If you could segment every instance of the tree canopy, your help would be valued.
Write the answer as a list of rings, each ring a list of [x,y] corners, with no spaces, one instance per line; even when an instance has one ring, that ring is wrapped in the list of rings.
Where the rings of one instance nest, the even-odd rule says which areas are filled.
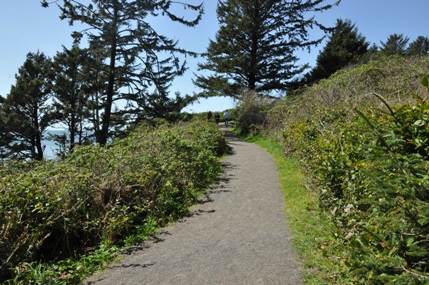
[[[389,56],[392,55],[406,55],[407,45],[409,41],[409,37],[406,37],[402,34],[395,34],[397,33],[390,35],[386,41],[385,42],[381,42],[381,45],[380,50],[381,54]]]
[[[89,129],[90,121],[89,123],[90,111],[89,106],[91,106],[90,102],[89,81],[84,67],[89,63],[91,59],[88,53],[88,49],[82,49],[75,45],[70,49],[63,47],[63,51],[57,53],[53,60],[53,68],[54,72],[52,76],[53,105],[56,112],[56,122],[60,122],[67,126],[69,133],[69,145],[63,148],[71,150],[75,147],[75,138],[80,144],[82,141],[82,136],[85,124]]]
[[[418,36],[414,41],[410,43],[406,51],[407,56],[408,55],[417,56],[425,56],[429,54],[429,38],[424,36]]]
[[[44,151],[42,143],[44,132],[53,120],[53,114],[52,107],[47,103],[51,96],[51,88],[50,79],[52,71],[51,66],[51,61],[43,52],[32,53],[28,53],[25,61],[16,75],[16,84],[12,86],[11,91],[3,101],[1,105],[0,134],[1,138],[0,143],[2,150],[2,156],[28,159],[42,160]]]
[[[361,58],[364,55],[368,52],[369,43],[363,35],[359,33],[355,25],[349,20],[338,19],[335,27],[332,33],[330,34],[326,44],[317,57],[316,65],[307,76],[307,83],[316,81],[320,79],[326,78],[338,70],[350,64],[357,63]]]
[[[178,55],[196,55],[178,47],[178,41],[167,38],[156,31],[149,22],[152,17],[165,16],[170,20],[191,27],[197,25],[202,17],[203,5],[193,5],[182,2],[171,1],[137,0],[111,0],[107,1],[95,0],[88,1],[68,0],[59,0],[49,3],[43,0],[42,4],[45,8],[54,3],[61,9],[61,19],[67,19],[71,25],[78,21],[89,28],[72,33],[77,43],[84,37],[88,38],[90,51],[101,57],[98,68],[105,76],[105,82],[100,85],[101,90],[98,91],[102,113],[95,133],[97,142],[103,145],[107,142],[112,125],[112,110],[118,100],[135,101],[148,96],[154,92],[161,94],[166,94],[175,76],[183,74],[186,69],[185,62],[180,59]],[[172,8],[175,4],[180,5],[196,13],[192,20],[188,20],[171,12]],[[133,108],[134,104],[127,104],[127,108]]]
[[[287,89],[289,81],[296,75],[301,73],[307,66],[297,64],[298,59],[294,52],[298,49],[308,49],[312,46],[320,43],[323,37],[315,39],[310,39],[309,30],[317,26],[326,32],[327,28],[317,21],[314,16],[317,13],[331,8],[333,4],[327,4],[322,0],[291,1],[279,0],[219,0],[217,8],[217,14],[220,27],[214,39],[210,41],[205,57],[207,62],[199,64],[199,71],[208,71],[212,73],[206,76],[200,73],[193,82],[204,91],[202,96],[229,96],[237,98],[243,89],[249,89],[265,95],[271,95],[276,91],[283,92]]]

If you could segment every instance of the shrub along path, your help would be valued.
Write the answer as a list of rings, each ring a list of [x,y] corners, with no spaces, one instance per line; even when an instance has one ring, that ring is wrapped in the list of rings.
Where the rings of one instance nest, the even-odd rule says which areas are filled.
[[[86,281],[86,284],[106,285],[177,284],[226,284],[286,284],[294,285],[303,284],[297,258],[292,249],[284,211],[283,197],[280,191],[277,171],[272,157],[264,150],[233,135],[225,129],[231,152],[224,160],[224,171],[219,180],[207,193],[199,205],[192,208],[193,215],[159,231],[152,240],[145,242],[143,246],[130,249],[119,262],[111,265],[103,272],[96,274]]]

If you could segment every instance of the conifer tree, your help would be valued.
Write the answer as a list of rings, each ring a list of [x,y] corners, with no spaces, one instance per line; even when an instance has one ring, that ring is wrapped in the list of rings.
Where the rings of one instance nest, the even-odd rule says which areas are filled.
[[[425,56],[429,54],[429,38],[424,36],[418,36],[416,40],[409,44],[408,49],[407,47],[406,53],[407,55],[416,56]]]
[[[408,41],[409,43],[409,38],[404,36],[403,34],[391,34],[385,42],[381,42],[380,53],[383,55],[389,56],[394,55],[399,55],[401,56],[406,54],[407,47]]]
[[[307,83],[313,82],[328,77],[335,72],[350,64],[357,63],[368,51],[369,43],[363,35],[359,33],[354,24],[349,20],[344,20],[338,19],[335,27],[333,31],[330,35],[325,46],[317,57],[316,65],[308,75]]]
[[[311,39],[308,30],[318,27],[324,31],[328,30],[316,20],[314,14],[331,8],[333,4],[327,4],[322,0],[287,1],[283,0],[219,0],[217,8],[217,14],[220,27],[214,39],[210,41],[206,54],[206,63],[199,63],[199,70],[212,72],[208,76],[198,74],[194,82],[199,87],[203,89],[202,96],[229,96],[238,98],[243,89],[249,89],[265,95],[272,95],[277,91],[283,92],[287,89],[289,81],[296,75],[302,72],[307,66],[297,64],[298,59],[294,52],[298,49],[308,49],[312,46],[320,43],[323,38]]]
[[[178,47],[178,42],[160,34],[149,23],[150,17],[164,16],[172,21],[192,27],[198,24],[203,12],[202,4],[194,5],[168,0],[92,0],[88,1],[68,0],[57,0],[50,3],[43,0],[42,5],[46,7],[55,2],[61,10],[61,19],[68,19],[71,26],[76,20],[89,28],[73,34],[76,40],[80,40],[84,35],[88,38],[91,50],[104,51],[106,55],[102,62],[106,63],[104,71],[107,77],[103,92],[99,97],[103,111],[100,115],[101,122],[96,125],[96,139],[98,143],[103,144],[107,142],[112,125],[111,120],[115,102],[122,99],[132,101],[152,93],[154,88],[158,93],[167,93],[167,90],[175,76],[183,74],[186,69],[185,62],[180,60],[179,55],[196,55]],[[179,16],[172,11],[175,5],[196,13],[190,21],[183,16]]]
[[[4,105],[5,98],[0,95],[0,160],[3,160],[2,161],[10,156],[9,149],[10,144],[13,140],[13,138],[11,134],[8,129],[7,118],[7,114]]]
[[[51,60],[42,53],[38,52],[36,53],[28,53],[26,60],[16,75],[16,84],[12,86],[11,90],[2,104],[3,122],[4,131],[9,139],[4,147],[7,151],[7,156],[16,158],[42,160],[44,149],[42,143],[44,132],[51,123],[53,119],[53,114],[52,109],[48,102],[51,97],[50,81],[51,73]]]
[[[78,144],[82,144],[84,137],[84,124],[89,125],[89,117],[88,104],[89,100],[88,83],[88,74],[85,73],[85,68],[90,60],[90,57],[87,49],[82,49],[75,45],[70,49],[63,47],[63,51],[57,53],[53,60],[53,80],[52,84],[53,102],[53,106],[55,110],[57,123],[62,123],[67,127],[68,135],[68,146],[63,147],[71,151],[76,143],[75,138]],[[62,141],[62,138],[57,138]]]

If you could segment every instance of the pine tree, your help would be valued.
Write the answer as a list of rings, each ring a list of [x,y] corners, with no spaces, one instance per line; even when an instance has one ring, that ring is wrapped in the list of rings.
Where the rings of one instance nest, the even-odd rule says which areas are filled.
[[[61,123],[65,125],[69,134],[68,145],[65,149],[72,150],[76,143],[75,138],[78,144],[82,144],[84,137],[84,125],[89,123],[88,119],[89,117],[88,104],[89,98],[87,90],[88,78],[85,72],[85,66],[89,63],[90,59],[87,49],[82,49],[75,45],[70,49],[63,47],[63,51],[57,53],[53,60],[53,80],[52,84],[53,100],[53,106],[56,112],[56,117],[57,123]],[[64,141],[61,137],[57,139]]]
[[[306,65],[297,65],[298,58],[293,53],[298,49],[308,49],[312,46],[320,43],[322,38],[311,40],[309,34],[309,30],[316,26],[323,30],[327,28],[318,23],[310,13],[320,12],[331,8],[333,5],[325,4],[323,0],[288,1],[282,0],[219,0],[217,8],[217,14],[220,27],[216,35],[215,40],[211,40],[207,49],[206,62],[199,64],[199,70],[212,72],[209,76],[197,75],[194,83],[204,90],[201,96],[229,96],[238,98],[240,93],[245,89],[253,90],[261,94],[271,95],[276,91],[284,92],[287,88],[290,80],[305,69]]]
[[[107,76],[103,92],[99,98],[102,104],[103,110],[98,128],[95,135],[98,143],[106,144],[112,124],[111,119],[114,102],[122,99],[135,100],[142,96],[147,96],[155,90],[159,93],[166,93],[175,76],[180,75],[186,70],[185,63],[178,58],[179,54],[196,55],[178,47],[178,42],[170,39],[160,34],[147,22],[150,17],[165,16],[171,20],[191,27],[197,25],[203,13],[202,4],[194,5],[167,0],[158,1],[150,0],[98,0],[84,1],[58,0],[54,2],[61,8],[61,19],[68,19],[71,25],[76,21],[90,27],[82,32],[77,32],[73,34],[76,40],[80,40],[83,36],[87,36],[91,50],[104,51],[107,56],[103,61],[106,65],[104,71]],[[197,12],[194,20],[188,20],[171,12],[174,4],[180,5],[189,10]],[[50,5],[46,1],[42,1],[42,5],[46,7]]]
[[[415,56],[419,56],[419,57],[428,55],[429,53],[429,37],[419,36],[416,40],[409,44],[408,49],[407,47],[406,54],[408,55]]]
[[[188,95],[184,96],[181,95],[180,92],[176,92],[174,97],[169,96],[165,93],[162,94],[158,93],[154,93],[140,101],[137,101],[138,106],[137,119],[138,122],[141,121],[154,118],[161,118],[166,120],[172,122],[179,120],[181,116],[180,115],[181,110],[197,99],[196,97]]]
[[[38,52],[36,53],[28,53],[26,60],[16,76],[16,84],[12,86],[11,90],[2,104],[3,121],[5,130],[9,137],[8,144],[3,147],[7,150],[7,156],[25,159],[29,158],[39,160],[43,160],[43,148],[42,143],[44,132],[51,123],[53,119],[52,107],[47,103],[51,96],[50,82],[51,72],[51,60],[42,53]]]
[[[4,105],[5,98],[1,96],[0,97],[0,158],[2,161],[10,156],[9,147],[11,144],[13,140],[13,136],[11,134],[8,129],[7,118],[7,114]]]
[[[407,46],[409,39],[408,37],[404,37],[404,35],[402,34],[391,34],[385,42],[381,42],[381,46],[380,51],[382,55],[390,56],[393,55],[398,55],[402,56],[406,54]]]
[[[329,37],[325,46],[318,56],[317,55],[316,65],[308,75],[307,84],[328,77],[332,74],[350,64],[357,63],[368,51],[369,43],[363,35],[359,33],[354,24],[349,20],[344,20],[338,19],[335,27],[332,33]]]

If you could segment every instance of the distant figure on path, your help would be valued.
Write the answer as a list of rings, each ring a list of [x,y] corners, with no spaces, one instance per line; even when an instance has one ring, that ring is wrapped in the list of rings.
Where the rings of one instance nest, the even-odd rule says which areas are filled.
[[[207,121],[210,121],[212,117],[212,115],[211,111],[208,111],[207,116]]]
[[[217,126],[219,123],[220,119],[220,115],[217,111],[216,114],[214,116],[216,124]]]
[[[225,127],[228,127],[228,123],[230,116],[229,112],[227,111],[229,110],[226,110],[223,115],[225,123]]]

